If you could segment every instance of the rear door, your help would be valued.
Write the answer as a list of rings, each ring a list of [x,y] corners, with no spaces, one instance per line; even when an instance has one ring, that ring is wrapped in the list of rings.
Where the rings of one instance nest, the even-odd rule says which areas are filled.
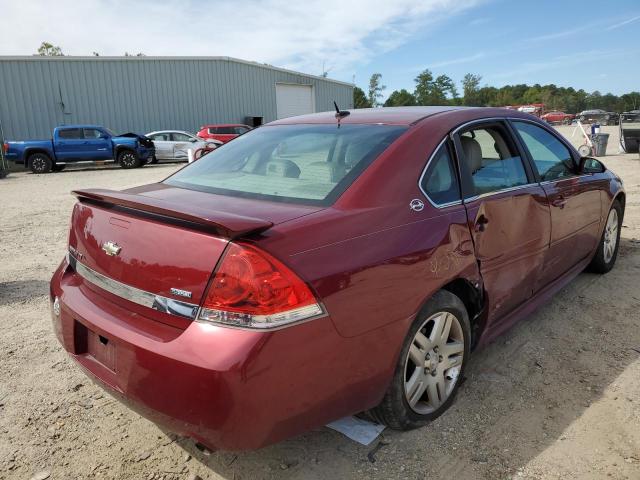
[[[235,132],[235,128],[231,126],[223,126],[215,128],[215,133],[211,131],[214,129],[210,129],[210,132],[213,133],[212,137],[225,143],[229,141],[238,136]]]
[[[593,252],[599,239],[601,215],[601,195],[602,185],[592,181],[590,175],[577,175],[575,161],[568,147],[554,133],[534,123],[523,121],[512,121],[512,125],[522,140],[550,203],[552,226],[550,245],[542,274],[539,280],[541,288],[570,269]]]
[[[191,149],[193,150],[196,149],[195,144],[192,137],[183,133],[179,132],[173,132],[171,136],[173,148],[173,158],[176,159],[186,160],[188,157],[188,150]]]
[[[550,237],[550,214],[545,192],[535,180],[529,164],[526,162],[506,123],[501,121],[475,123],[458,131],[454,136],[460,166],[464,200],[469,228],[473,239],[475,252],[487,295],[488,318],[487,327],[497,331],[509,326],[500,323],[500,319],[532,296],[542,268]]]
[[[86,158],[86,147],[83,129],[81,128],[60,128],[57,132],[57,138],[54,139],[54,146],[57,160],[64,162],[72,162],[82,160]]]
[[[85,141],[85,153],[86,157],[95,160],[108,160],[112,158],[112,146],[111,141],[104,132],[98,129],[92,128],[83,129]]]

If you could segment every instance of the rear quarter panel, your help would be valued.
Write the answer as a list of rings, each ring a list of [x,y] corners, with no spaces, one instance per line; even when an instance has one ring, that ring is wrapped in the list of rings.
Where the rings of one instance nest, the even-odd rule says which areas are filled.
[[[17,163],[22,163],[26,164],[28,158],[32,153],[43,152],[49,155],[55,161],[55,154],[52,141],[50,140],[33,140],[31,141],[8,142],[9,146],[9,149],[7,153],[7,159],[15,161]]]

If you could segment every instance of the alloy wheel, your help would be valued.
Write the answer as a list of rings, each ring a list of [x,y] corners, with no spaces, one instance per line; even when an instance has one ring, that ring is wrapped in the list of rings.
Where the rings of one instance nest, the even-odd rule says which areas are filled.
[[[605,228],[604,234],[603,249],[605,263],[609,263],[612,259],[614,255],[618,239],[618,230],[619,226],[618,219],[618,215],[616,209],[612,208],[609,214]]]
[[[126,153],[124,154],[123,154],[121,159],[121,163],[128,167],[133,166],[135,162],[135,155],[131,153]]]
[[[34,170],[38,172],[44,172],[46,169],[46,162],[44,158],[39,156],[35,157],[32,161],[32,165],[33,169]]]
[[[465,348],[463,330],[459,319],[450,312],[443,311],[430,316],[417,331],[410,346],[405,363],[405,382],[404,387],[406,400],[411,408],[418,414],[428,414],[437,410],[447,399],[451,395],[458,380],[462,365]]]

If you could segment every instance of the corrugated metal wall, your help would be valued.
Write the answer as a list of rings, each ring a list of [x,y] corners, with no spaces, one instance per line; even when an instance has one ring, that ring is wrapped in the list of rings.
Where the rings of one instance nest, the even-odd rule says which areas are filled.
[[[0,119],[7,139],[49,138],[53,127],[63,124],[85,123],[105,125],[117,133],[131,131],[142,133],[163,129],[176,129],[195,131],[202,125],[208,123],[244,123],[246,115],[263,116],[265,123],[276,119],[276,83],[313,84],[316,111],[332,110],[335,99],[342,108],[353,108],[352,85],[223,57],[212,58],[106,57],[0,57]]]

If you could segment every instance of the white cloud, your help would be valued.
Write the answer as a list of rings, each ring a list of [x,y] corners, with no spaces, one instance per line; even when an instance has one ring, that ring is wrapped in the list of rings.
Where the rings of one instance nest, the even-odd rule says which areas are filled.
[[[640,16],[635,16],[635,17],[616,23],[612,25],[605,29],[607,31],[613,30],[637,21],[640,20]]]
[[[477,4],[483,0],[354,0],[310,0],[303,2],[284,0],[251,0],[242,2],[191,0],[152,1],[98,0],[32,0],[20,2],[1,0],[2,24],[0,31],[0,55],[22,55],[34,53],[43,40],[60,46],[66,55],[90,55],[94,50],[103,55],[121,55],[125,52],[172,56],[231,56],[319,74],[324,60],[333,72],[349,72],[374,56],[395,49],[435,22],[445,20]]]

